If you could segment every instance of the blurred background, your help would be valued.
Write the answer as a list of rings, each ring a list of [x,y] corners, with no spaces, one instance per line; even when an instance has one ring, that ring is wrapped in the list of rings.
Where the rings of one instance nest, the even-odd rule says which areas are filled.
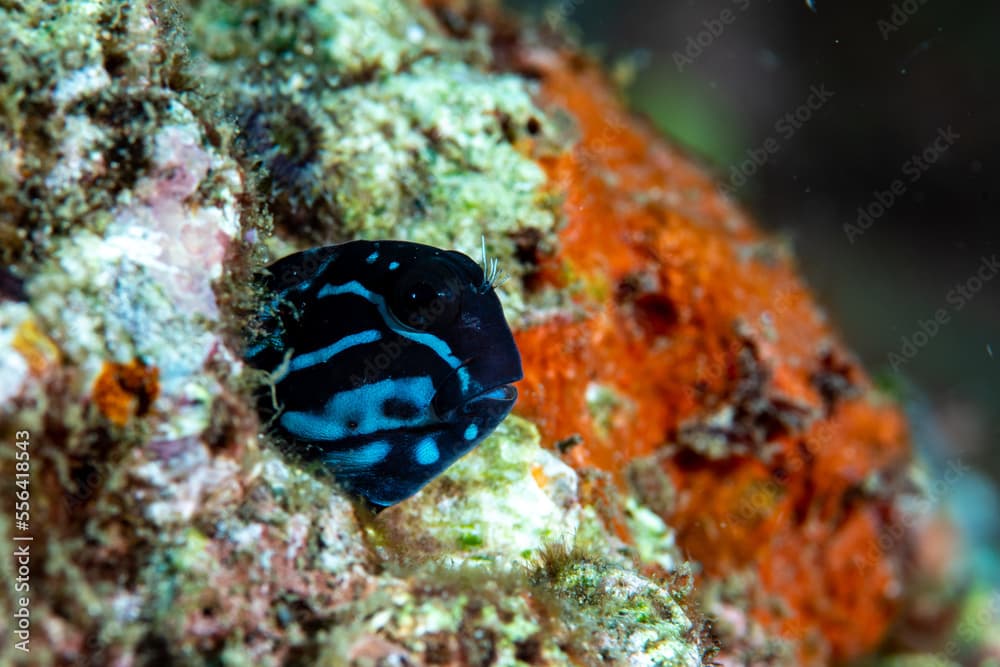
[[[857,352],[878,383],[907,406],[916,446],[933,473],[944,473],[949,463],[972,468],[954,484],[938,485],[933,495],[954,517],[971,545],[966,566],[973,578],[1000,584],[1000,502],[996,491],[1000,473],[1000,239],[998,181],[1000,174],[1000,3],[927,0],[863,3],[744,0],[559,0],[546,4],[521,0],[507,3],[536,20],[568,31],[623,81],[631,105],[700,159],[767,230],[789,240],[802,272],[851,348]]]

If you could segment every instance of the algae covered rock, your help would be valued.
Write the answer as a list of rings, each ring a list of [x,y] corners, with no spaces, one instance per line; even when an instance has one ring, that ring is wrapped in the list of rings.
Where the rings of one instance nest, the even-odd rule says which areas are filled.
[[[896,608],[907,534],[880,551],[877,537],[900,524],[895,508],[909,463],[902,420],[833,337],[782,250],[764,238],[703,172],[627,114],[596,66],[555,35],[515,23],[493,6],[387,0],[0,2],[0,374],[0,435],[15,446],[0,449],[0,473],[30,486],[30,519],[0,515],[0,538],[30,537],[28,606],[16,587],[22,566],[6,558],[2,602],[26,632],[23,645],[3,644],[0,660],[48,664],[255,664],[696,665],[709,663],[718,648],[703,607],[719,617],[727,656],[803,665],[862,655],[882,641]],[[241,337],[260,298],[249,277],[277,255],[353,238],[406,238],[476,254],[482,238],[511,277],[500,294],[526,363],[521,403],[494,435],[410,500],[374,516],[345,496],[330,475],[282,456],[255,412],[253,392],[268,381],[241,363]],[[5,485],[0,500],[12,508],[18,489]]]
[[[675,599],[666,581],[647,577],[581,498],[578,474],[542,445],[533,424],[513,417],[490,441],[411,502],[375,518],[358,510],[328,475],[289,462],[263,437],[250,396],[259,379],[240,362],[240,333],[257,297],[245,278],[277,251],[359,236],[408,238],[473,252],[485,234],[490,249],[518,279],[532,268],[514,259],[525,243],[547,244],[559,222],[558,204],[533,153],[563,140],[535,100],[531,82],[493,70],[486,26],[458,38],[424,7],[395,2],[143,3],[96,1],[56,4],[29,2],[0,5],[0,156],[0,248],[6,264],[0,304],[0,366],[5,372],[0,433],[29,453],[27,463],[5,448],[0,462],[5,474],[21,470],[31,497],[25,520],[0,519],[3,538],[31,537],[29,563],[3,562],[4,581],[31,580],[27,590],[4,587],[4,607],[23,612],[22,642],[2,646],[2,660],[43,664],[383,664],[383,660],[438,664],[700,663],[710,650],[699,615]],[[528,313],[524,281],[512,280],[504,298],[513,318]],[[562,574],[538,565],[551,548],[563,548]]]
[[[517,417],[509,417],[492,436],[445,472],[413,500],[387,510],[380,518],[390,530],[388,537],[394,542],[418,544],[426,552],[434,541],[441,555],[485,560],[489,562],[531,559],[539,550],[552,543],[573,544],[580,522],[578,479],[574,471],[550,452],[540,447],[539,435],[533,425]]]
[[[334,2],[264,4],[216,2],[193,3],[186,13],[204,84],[216,93],[240,130],[233,146],[246,163],[256,167],[282,240],[301,243],[359,238],[400,238],[459,250],[476,257],[484,235],[490,252],[512,274],[519,277],[527,269],[514,259],[519,237],[551,238],[558,222],[558,200],[548,187],[546,174],[531,154],[538,140],[559,141],[558,128],[533,101],[535,86],[519,76],[494,70],[485,25],[463,39],[454,39],[434,14],[414,3],[353,1]],[[511,316],[524,310],[520,281],[510,281],[503,303]]]

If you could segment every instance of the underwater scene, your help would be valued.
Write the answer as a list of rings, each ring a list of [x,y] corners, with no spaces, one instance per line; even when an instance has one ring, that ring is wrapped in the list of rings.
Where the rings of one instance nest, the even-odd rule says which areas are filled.
[[[1000,172],[998,6],[909,0],[855,6],[823,0],[550,0],[0,0],[0,543],[0,665],[417,667],[422,666],[1000,667],[1000,272],[996,208]]]

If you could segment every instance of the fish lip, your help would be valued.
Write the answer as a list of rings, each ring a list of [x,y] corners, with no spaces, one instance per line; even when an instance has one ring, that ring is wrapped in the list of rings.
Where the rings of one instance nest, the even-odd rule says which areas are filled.
[[[438,385],[435,393],[429,401],[429,407],[439,421],[448,421],[458,410],[468,413],[470,405],[492,392],[500,391],[504,394],[497,399],[501,401],[510,401],[510,406],[516,401],[518,394],[513,384],[524,379],[519,357],[515,368],[507,368],[505,372],[488,374],[490,385],[478,384],[478,391],[471,393],[461,385],[459,372],[464,368],[469,373],[475,372],[477,363],[485,360],[483,355],[476,355],[467,358],[453,368],[451,373]]]
[[[431,407],[437,417],[441,421],[446,421],[459,412],[466,413],[470,411],[470,407],[478,401],[488,397],[490,393],[500,392],[499,396],[495,397],[495,400],[513,405],[518,397],[518,391],[512,382],[504,382],[488,387],[473,395],[463,396],[461,401],[452,406],[446,406],[443,410],[437,403],[439,391],[431,401]]]
[[[497,400],[515,402],[518,396],[518,391],[513,383],[506,383],[496,385],[470,397],[462,403],[462,408],[473,402],[486,397],[495,392],[502,392],[502,395],[494,398]]]

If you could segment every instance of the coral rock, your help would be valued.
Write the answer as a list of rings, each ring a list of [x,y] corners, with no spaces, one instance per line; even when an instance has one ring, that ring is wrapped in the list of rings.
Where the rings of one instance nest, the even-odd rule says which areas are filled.
[[[31,512],[27,527],[0,515],[0,540],[31,533],[31,659],[41,664],[254,664],[698,665],[712,661],[719,640],[724,661],[816,664],[870,653],[884,638],[907,585],[900,564],[911,538],[896,509],[908,466],[905,425],[837,340],[780,246],[761,234],[700,168],[627,112],[596,66],[553,36],[520,26],[480,3],[331,0],[156,2],[23,0],[0,6],[0,253],[10,270],[0,275],[0,433],[5,443],[29,440]],[[255,414],[253,392],[267,382],[240,363],[240,338],[261,295],[247,278],[275,255],[352,237],[410,239],[477,253],[482,238],[512,277],[501,296],[522,352],[526,376],[516,413],[483,445],[413,498],[374,517],[351,501],[328,474],[282,456]],[[27,464],[3,447],[0,475],[8,481]],[[17,564],[9,557],[0,563],[5,583],[15,581]],[[21,604],[11,585],[0,593],[5,610]],[[15,488],[4,484],[0,504],[14,508]],[[5,641],[0,664],[23,656]]]
[[[636,488],[651,507],[666,492],[676,500],[660,508],[663,520],[677,531],[677,546],[701,565],[704,579],[721,581],[740,573],[750,573],[744,613],[772,634],[792,644],[803,664],[855,657],[876,648],[893,622],[902,585],[901,561],[907,538],[893,503],[910,458],[905,425],[897,409],[885,401],[843,347],[798,277],[785,250],[760,232],[700,167],[624,110],[614,90],[597,68],[559,45],[507,33],[495,42],[509,68],[538,78],[539,102],[546,111],[561,110],[575,122],[580,139],[572,148],[541,159],[554,188],[564,192],[565,227],[559,232],[557,251],[541,258],[536,290],[573,288],[573,302],[515,333],[527,374],[517,412],[537,423],[547,446],[577,438],[567,457],[577,469],[600,468],[629,488],[627,472],[648,459],[665,473],[658,484]],[[886,545],[885,534],[899,536]]]

